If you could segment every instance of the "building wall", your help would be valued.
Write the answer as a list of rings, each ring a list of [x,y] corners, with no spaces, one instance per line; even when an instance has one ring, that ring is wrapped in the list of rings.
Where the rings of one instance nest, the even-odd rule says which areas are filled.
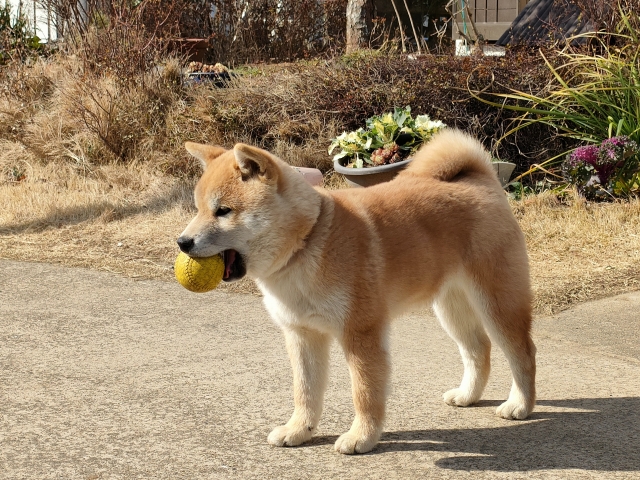
[[[506,31],[529,0],[456,0],[456,6],[455,10],[461,12],[464,4],[468,4],[468,10],[471,15],[479,34],[483,36],[486,41],[496,41]],[[465,29],[472,34],[473,30],[465,7],[465,14],[459,13],[456,17],[458,25],[461,30]],[[461,38],[456,27],[453,30],[453,39]]]
[[[493,42],[499,39],[530,0],[455,0],[454,12],[461,12],[463,7],[467,5],[479,33],[489,42]],[[445,8],[449,0],[407,0],[415,26],[421,36],[427,41],[434,36],[435,29],[444,26],[449,16]],[[389,24],[397,24],[397,19],[390,0],[374,0],[375,15],[387,18]],[[396,0],[396,5],[399,11],[406,35],[412,36],[405,5],[403,0]],[[473,30],[467,14],[457,13],[456,18],[458,27],[462,30],[472,34]],[[447,36],[455,40],[461,38],[456,27],[450,24],[447,27]]]

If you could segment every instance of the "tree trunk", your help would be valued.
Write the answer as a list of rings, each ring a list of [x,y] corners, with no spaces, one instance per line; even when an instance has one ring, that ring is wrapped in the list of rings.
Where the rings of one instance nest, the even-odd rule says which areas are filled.
[[[347,26],[346,37],[346,52],[349,53],[362,48],[368,48],[369,44],[369,37],[371,29],[372,13],[372,0],[348,0],[347,4],[346,19]]]

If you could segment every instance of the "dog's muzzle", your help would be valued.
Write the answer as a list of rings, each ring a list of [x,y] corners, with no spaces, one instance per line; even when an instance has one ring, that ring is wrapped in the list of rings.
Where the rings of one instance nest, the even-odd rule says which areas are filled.
[[[225,267],[223,276],[223,280],[227,282],[232,282],[240,279],[246,275],[246,265],[244,259],[240,253],[233,249],[229,249],[220,253],[224,261]],[[181,251],[188,255],[196,243],[193,238],[184,236],[182,236],[177,239],[177,243]]]
[[[177,243],[181,251],[187,254],[188,254],[193,247],[195,243],[195,242],[193,238],[181,236],[177,239]]]

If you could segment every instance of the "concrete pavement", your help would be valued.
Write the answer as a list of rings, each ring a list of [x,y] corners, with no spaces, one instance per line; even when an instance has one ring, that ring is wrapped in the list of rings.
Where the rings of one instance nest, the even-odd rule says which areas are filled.
[[[388,418],[381,444],[369,455],[343,456],[333,452],[333,441],[349,427],[353,413],[347,367],[337,346],[332,349],[331,381],[325,398],[325,411],[315,440],[305,447],[281,449],[269,446],[265,440],[272,427],[285,423],[292,410],[291,373],[281,333],[269,320],[258,297],[219,293],[191,294],[173,282],[137,281],[102,272],[1,260],[0,265],[0,479],[189,479],[495,478],[640,478],[640,292],[587,304],[553,317],[536,319],[535,338],[538,349],[538,406],[528,421],[505,421],[494,416],[495,407],[507,397],[510,380],[505,358],[494,347],[491,379],[480,405],[464,409],[445,406],[440,396],[459,382],[463,368],[457,349],[429,312],[418,312],[396,322],[392,331],[393,385],[388,402]]]

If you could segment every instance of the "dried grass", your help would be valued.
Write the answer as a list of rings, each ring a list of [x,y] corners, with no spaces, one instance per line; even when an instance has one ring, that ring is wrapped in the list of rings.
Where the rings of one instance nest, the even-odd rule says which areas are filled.
[[[526,237],[532,270],[533,283],[536,294],[536,312],[552,313],[582,301],[610,296],[615,294],[640,288],[640,222],[640,201],[609,203],[588,203],[574,192],[562,202],[552,194],[544,194],[513,204],[514,210]]]
[[[246,69],[224,89],[205,84],[184,86],[181,79],[180,60],[168,57],[150,70],[128,79],[86,68],[80,56],[58,54],[30,65],[7,65],[0,73],[0,138],[22,143],[41,161],[70,161],[83,167],[114,162],[144,162],[152,169],[176,176],[192,176],[194,171],[182,147],[185,140],[219,144],[229,147],[238,142],[254,144],[275,152],[293,165],[316,167],[326,172],[331,169],[331,157],[325,152],[332,139],[343,131],[362,127],[367,117],[410,104],[415,113],[425,113],[471,132],[492,148],[512,120],[503,112],[469,97],[467,81],[475,88],[503,89],[507,86],[528,91],[545,84],[548,73],[534,57],[519,53],[509,59],[424,56],[416,60],[377,52],[334,59]],[[564,149],[555,140],[552,132],[536,127],[525,135],[515,136],[502,144],[494,154],[517,162],[520,171]],[[523,73],[515,77],[515,69]]]
[[[419,105],[419,111],[470,129],[490,140],[492,133],[481,128],[500,129],[501,114],[480,109],[486,107],[465,100],[467,74],[472,71],[480,85],[489,70],[505,85],[515,67],[499,60],[459,59],[449,65],[437,57],[418,61],[378,56],[333,62],[271,67],[237,78],[229,88],[217,89],[204,85],[184,89],[179,83],[179,64],[175,59],[152,71],[138,87],[83,70],[77,57],[57,57],[19,68],[0,69],[0,257],[103,269],[133,277],[171,279],[176,237],[193,214],[191,190],[199,169],[182,148],[185,140],[215,143],[229,147],[238,141],[264,146],[293,165],[318,167],[326,171],[325,185],[329,188],[345,188],[343,177],[332,174],[330,158],[326,151],[330,139],[344,129],[359,127],[366,117],[397,105]],[[574,196],[561,203],[552,196],[542,196],[512,204],[529,243],[537,312],[553,313],[577,302],[639,288],[640,245],[639,202],[590,205]],[[524,144],[542,151],[552,143],[544,132],[530,135]],[[229,286],[233,291],[256,292],[250,281]],[[534,85],[540,78],[533,67],[531,73],[520,81]]]
[[[25,156],[18,164],[7,162],[5,155],[0,163],[2,178],[0,185],[0,258],[53,263],[106,270],[130,277],[172,279],[172,264],[177,251],[174,241],[194,213],[192,197],[193,180],[171,177],[151,172],[143,166],[115,164],[93,166],[90,171],[82,171],[70,164],[42,165]],[[579,302],[640,289],[640,202],[636,200],[627,203],[589,204],[576,196],[560,201],[552,195],[543,195],[511,204],[526,237],[531,261],[536,313],[541,314],[555,313]],[[244,293],[258,293],[252,281],[244,281],[223,287],[230,291]],[[329,174],[324,181],[327,188],[345,188],[342,176]],[[27,169],[26,177],[20,181],[10,179],[12,164]],[[21,146],[4,143],[1,152],[21,152]]]
[[[186,140],[231,146],[239,142],[257,144],[273,151],[293,165],[316,167],[326,171],[332,167],[326,150],[332,138],[341,132],[337,122],[308,108],[308,100],[299,100],[287,77],[248,76],[236,80],[229,89],[221,89],[206,85],[184,88],[180,82],[180,62],[174,58],[167,59],[160,68],[147,74],[143,83],[123,83],[110,76],[81,71],[79,60],[71,57],[58,57],[38,61],[31,67],[24,66],[6,69],[3,86],[18,85],[15,90],[12,86],[0,98],[0,140],[9,140],[23,145],[32,157],[41,162],[68,162],[82,169],[115,162],[146,164],[150,170],[181,177],[193,177],[196,172],[183,147]],[[39,88],[40,83],[48,85],[47,89]]]
[[[148,169],[137,166],[113,164],[96,166],[89,172],[83,174],[71,165],[52,164],[44,166],[36,162],[22,162],[28,172],[23,181],[11,180],[5,173],[11,170],[12,163],[5,160],[0,165],[3,176],[0,182],[0,244],[3,252],[0,257],[26,261],[47,262],[92,268],[114,272],[135,278],[172,278],[172,265],[176,253],[175,239],[194,213],[192,197],[193,181],[149,173]],[[251,282],[246,281],[227,287],[230,291],[254,292],[255,288]]]

